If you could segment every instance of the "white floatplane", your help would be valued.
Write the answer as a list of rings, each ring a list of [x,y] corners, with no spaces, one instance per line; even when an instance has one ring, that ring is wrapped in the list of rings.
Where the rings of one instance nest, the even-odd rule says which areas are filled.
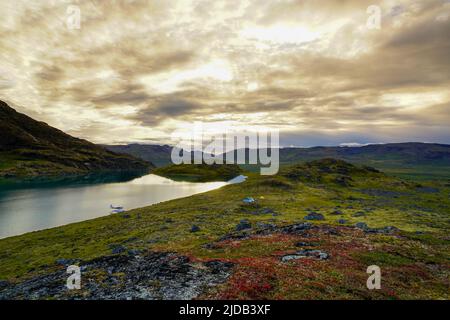
[[[111,203],[110,208],[112,209],[111,213],[120,213],[125,211],[123,207],[121,206],[113,206]]]

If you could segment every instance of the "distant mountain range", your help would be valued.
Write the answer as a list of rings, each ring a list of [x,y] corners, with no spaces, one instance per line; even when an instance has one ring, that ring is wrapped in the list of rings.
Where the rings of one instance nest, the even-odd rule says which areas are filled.
[[[167,145],[148,145],[140,144],[118,145],[96,145],[90,142],[73,137],[42,122],[37,121],[16,111],[0,100],[0,177],[24,177],[81,174],[105,171],[124,171],[145,170],[156,166],[161,167],[171,164],[171,155],[172,147]],[[411,142],[407,143],[377,144],[358,147],[349,146],[341,147],[285,148],[280,149],[280,164],[284,165],[326,158],[335,158],[358,164],[368,165],[384,171],[400,175],[429,178],[438,177],[450,178],[450,145]],[[243,166],[251,170],[256,166]]]
[[[405,143],[376,144],[357,147],[323,147],[301,148],[284,148],[280,149],[280,163],[284,165],[326,158],[332,158],[344,160],[351,163],[367,165],[389,172],[404,176],[412,176],[417,177],[421,176],[429,178],[435,176],[440,177],[444,176],[450,178],[450,145],[426,143],[409,142]],[[131,144],[127,145],[104,146],[112,151],[129,154],[151,162],[159,167],[171,164],[171,147],[166,145],[162,146],[156,145]]]
[[[94,172],[144,170],[154,167],[150,162],[125,154],[118,154],[85,140],[79,139],[71,136],[42,122],[37,121],[16,111],[4,102],[0,101],[0,177],[5,178],[43,176],[52,176],[66,174],[82,174]]]
[[[285,148],[280,151],[282,162],[288,162],[300,160],[312,160],[318,158],[329,157],[353,161],[363,162],[368,161],[374,163],[380,161],[384,163],[388,162],[392,164],[398,164],[402,165],[407,164],[415,165],[426,164],[433,164],[450,165],[450,145],[422,143],[411,142],[409,143],[401,143],[379,144],[368,145],[359,147],[324,147],[302,148]]]
[[[128,154],[141,159],[148,161],[152,163],[158,167],[162,167],[171,164],[171,155],[172,147],[167,145],[154,145],[132,144],[127,145],[102,145],[109,150],[117,153]]]
[[[280,150],[280,160],[282,164],[288,164],[297,162],[301,162],[325,158],[333,158],[347,161],[351,163],[372,166],[385,172],[395,174],[402,177],[411,177],[418,179],[450,178],[450,145],[426,143],[409,142],[405,143],[376,144],[358,147],[325,147],[303,148],[287,148]]]

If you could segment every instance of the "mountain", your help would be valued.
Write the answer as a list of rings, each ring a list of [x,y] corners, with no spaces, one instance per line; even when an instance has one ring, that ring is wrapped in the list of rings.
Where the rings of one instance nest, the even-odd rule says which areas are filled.
[[[369,145],[358,147],[322,147],[300,148],[296,147],[290,148],[283,148],[279,150],[280,165],[283,166],[328,158],[343,160],[353,164],[370,166],[383,171],[387,173],[396,175],[403,178],[409,178],[429,180],[439,179],[450,179],[450,145],[441,144],[410,142],[405,143],[394,143]],[[256,171],[260,167],[256,165],[243,165],[247,170]],[[245,149],[247,160],[249,149]]]
[[[425,143],[409,142],[411,143],[401,143],[379,144],[368,145],[359,147],[325,147],[303,148],[285,148],[280,150],[281,162],[289,162],[301,160],[310,160],[319,158],[330,157],[339,159],[375,162],[380,161],[384,163],[388,162],[393,165],[396,164],[405,165],[426,165],[433,164],[450,165],[450,145]]]
[[[13,109],[4,102],[0,101],[0,177],[19,177],[52,176],[64,174],[82,174],[105,171],[121,171],[144,170],[154,167],[153,164],[126,154],[118,154],[85,140],[73,137],[43,122],[37,121]]]
[[[450,145],[412,142],[400,143],[377,144],[355,147],[348,146],[344,147],[338,147],[284,148],[280,149],[280,161],[281,165],[288,165],[296,163],[329,158],[340,159],[355,164],[371,166],[384,171],[390,173],[406,178],[411,177],[428,179],[433,178],[450,178]],[[171,153],[172,147],[168,146],[131,144],[130,145],[104,146],[110,150],[129,154],[151,162],[160,167],[171,164]],[[256,166],[250,165],[245,165],[245,169],[255,170]],[[246,152],[248,160],[248,148]]]
[[[426,143],[409,142],[405,143],[377,144],[358,147],[325,147],[303,148],[285,148],[280,150],[280,160],[281,164],[288,164],[308,161],[326,158],[333,158],[343,160],[351,163],[372,166],[385,172],[394,174],[405,178],[426,179],[450,179],[450,145]]]
[[[121,153],[129,154],[135,157],[148,161],[152,163],[158,167],[162,167],[171,164],[171,155],[172,147],[167,145],[150,145],[132,144],[127,145],[102,145],[107,149],[114,152]]]

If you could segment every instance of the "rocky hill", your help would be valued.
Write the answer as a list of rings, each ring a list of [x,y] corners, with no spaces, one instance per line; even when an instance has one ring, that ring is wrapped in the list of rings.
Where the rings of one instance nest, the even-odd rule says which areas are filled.
[[[124,154],[115,153],[85,140],[73,137],[43,122],[37,121],[13,109],[4,102],[0,101],[0,177],[7,178],[16,178],[40,176],[52,176],[64,174],[82,174],[101,171],[119,171],[144,170],[154,167],[152,163]]]

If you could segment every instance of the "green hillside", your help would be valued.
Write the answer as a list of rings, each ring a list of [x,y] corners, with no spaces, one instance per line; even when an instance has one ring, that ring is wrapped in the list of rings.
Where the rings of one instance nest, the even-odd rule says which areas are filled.
[[[241,174],[243,169],[236,165],[225,165],[215,164],[211,165],[201,164],[182,164],[180,165],[172,165],[155,169],[152,173],[170,178],[174,180],[184,180],[200,182],[219,181],[227,181]]]

